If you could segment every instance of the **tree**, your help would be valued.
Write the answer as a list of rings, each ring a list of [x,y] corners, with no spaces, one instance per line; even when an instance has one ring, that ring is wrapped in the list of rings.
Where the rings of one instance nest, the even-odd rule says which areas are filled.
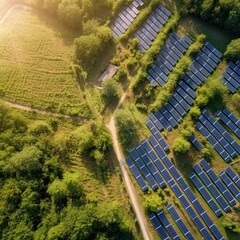
[[[119,98],[119,91],[120,87],[117,81],[113,78],[107,78],[109,79],[105,79],[102,84],[103,89],[102,90],[102,95],[104,99],[108,102],[110,102],[118,98]]]
[[[122,144],[126,145],[130,143],[132,139],[131,135],[135,136],[134,135],[135,127],[135,120],[132,115],[130,111],[127,109],[119,109],[114,113],[114,117],[118,131],[120,140],[122,143]]]
[[[183,154],[189,151],[190,149],[190,143],[182,137],[179,137],[175,139],[173,146],[173,151],[176,153]]]
[[[224,54],[225,57],[228,62],[230,61],[234,61],[235,62],[240,59],[240,38],[234,40],[232,40],[228,46],[227,49]]]
[[[201,113],[200,109],[196,106],[195,106],[191,108],[189,113],[192,119],[197,120]]]
[[[78,30],[82,28],[82,13],[81,8],[77,5],[77,1],[75,0],[62,0],[58,7],[58,13],[59,19],[63,22],[68,26],[74,29],[76,29]]]
[[[160,196],[151,194],[151,195],[145,197],[144,202],[144,208],[147,213],[154,212],[161,210],[162,210],[163,206],[163,202],[161,197]]]

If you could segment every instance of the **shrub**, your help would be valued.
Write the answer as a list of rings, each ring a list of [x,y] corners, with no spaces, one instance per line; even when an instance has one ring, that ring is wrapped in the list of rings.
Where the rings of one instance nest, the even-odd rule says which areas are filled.
[[[231,61],[237,62],[235,61],[240,60],[240,38],[237,39],[233,40],[232,40],[228,46],[226,52],[225,50],[224,56],[228,62]]]
[[[162,210],[163,206],[162,206],[163,204],[162,199],[159,195],[155,195],[151,194],[150,196],[145,197],[144,203],[144,207],[145,211],[149,213],[150,212],[155,212],[161,210]]]
[[[179,154],[183,154],[189,151],[190,149],[190,143],[182,137],[178,137],[174,142],[173,146],[173,150],[174,152]]]

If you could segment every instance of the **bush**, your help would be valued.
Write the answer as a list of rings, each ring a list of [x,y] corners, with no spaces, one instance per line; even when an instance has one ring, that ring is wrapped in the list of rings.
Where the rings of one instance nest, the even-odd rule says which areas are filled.
[[[155,195],[151,194],[150,196],[146,196],[144,202],[144,208],[147,213],[154,212],[161,210],[162,210],[163,206],[162,198],[158,195]]]
[[[232,61],[237,62],[235,61],[240,60],[240,38],[234,40],[232,40],[228,46],[226,52],[225,50],[224,56],[228,62]]]
[[[174,152],[179,154],[183,154],[189,151],[190,149],[190,143],[182,137],[178,137],[174,142],[173,146],[173,150]]]
[[[191,108],[189,113],[191,118],[191,119],[196,120],[197,120],[201,113],[200,109],[196,106],[195,106]]]
[[[102,90],[102,95],[104,99],[108,102],[110,102],[114,100],[119,98],[120,92],[120,87],[116,80],[112,78],[108,78],[110,79],[105,79],[102,84],[103,89]]]

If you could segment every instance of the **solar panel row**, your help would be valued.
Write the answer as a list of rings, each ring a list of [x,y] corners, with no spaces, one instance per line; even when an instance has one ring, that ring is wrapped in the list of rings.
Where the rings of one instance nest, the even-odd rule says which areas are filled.
[[[238,90],[240,86],[240,67],[237,63],[229,62],[228,66],[226,68],[225,72],[223,74],[222,78],[221,78],[225,86],[229,89],[231,93],[236,93]]]
[[[196,127],[207,139],[213,146],[222,158],[227,162],[228,162],[237,155],[237,152],[239,155],[240,150],[240,146],[230,135],[214,117],[205,109],[204,109],[201,116],[199,118],[200,121],[196,123]]]
[[[159,235],[162,240],[170,240],[170,239],[167,234],[163,227],[158,219],[153,212],[150,216],[149,214],[149,219],[155,228]]]
[[[149,76],[147,78],[148,80],[154,87],[158,85],[163,86],[168,81],[168,77],[167,77],[174,67],[179,59],[182,55],[183,54],[178,54],[179,48],[175,45],[176,41],[181,47],[183,51],[184,54],[192,42],[192,40],[186,36],[182,38],[181,38],[174,32],[173,32],[168,39],[174,47],[175,48],[171,48],[169,45],[165,44],[155,60],[153,65],[148,71]]]
[[[136,180],[140,186],[142,190],[143,191],[147,191],[148,189],[148,188],[143,178],[139,172],[136,167],[133,163],[131,159],[128,157],[125,159],[128,166],[134,176]]]
[[[236,202],[228,190],[225,186],[212,169],[206,161],[207,160],[203,159],[200,162],[200,164],[203,168],[205,172],[206,172],[208,176],[219,190],[220,192],[225,198],[230,205],[231,206],[237,205],[236,204]]]
[[[199,150],[202,148],[202,144],[196,139],[194,135],[191,135],[189,138],[190,142]]]
[[[240,190],[240,179],[238,175],[237,177],[237,175],[232,169],[229,165],[225,170],[225,171],[227,174],[238,187]]]
[[[224,109],[223,112],[239,129],[240,127],[240,120],[231,112],[227,109]]]
[[[186,238],[188,240],[194,240],[194,238],[192,234],[187,227],[183,221],[180,217],[177,212],[173,206],[173,204],[172,206],[171,204],[167,206],[167,208],[170,214],[181,231]]]
[[[217,205],[208,192],[200,181],[194,173],[192,173],[189,177],[193,183],[195,187],[196,187],[203,197],[213,211],[218,217],[222,215],[222,212]]]
[[[170,223],[167,218],[163,211],[162,210],[157,212],[156,213],[160,221],[163,225],[169,234],[172,239],[181,240],[179,236],[176,232],[175,230]]]
[[[152,44],[152,42],[160,30],[167,21],[170,18],[171,14],[166,8],[161,5],[159,5],[152,13],[147,20],[142,26],[133,36],[139,40],[139,49],[143,54]],[[162,82],[161,78],[160,80],[159,78],[159,82]]]
[[[198,164],[194,164],[193,168],[204,184],[212,195],[222,208],[225,212],[229,212],[230,211],[230,207],[229,206],[226,202],[222,196],[213,184],[208,177],[204,171],[203,173],[203,171]]]
[[[164,128],[170,131],[182,122],[182,117],[190,110],[190,106],[193,105],[196,95],[195,91],[205,80],[213,71],[215,67],[216,67],[220,60],[219,56],[221,56],[218,50],[213,47],[207,42],[200,52],[198,56],[193,62],[190,66],[190,72],[183,76],[181,80],[179,81],[175,91],[172,96],[168,99],[168,103],[155,113],[154,113]],[[169,50],[174,51],[175,48],[175,55],[181,56],[182,52],[180,51],[184,51],[184,45],[180,44],[180,40],[188,44],[175,33],[173,33],[166,42]],[[149,71],[148,81],[156,86],[160,82],[160,77],[154,69],[159,66],[160,61],[164,61],[164,66],[171,71],[168,65],[173,66],[161,55],[155,62],[155,64]],[[164,82],[161,78],[162,83],[164,84]],[[186,36],[185,39],[189,39]],[[179,45],[181,45],[180,49]]]
[[[232,121],[229,117],[224,114],[224,112],[223,112],[219,110],[219,111],[216,112],[216,114],[229,129],[239,138],[240,138],[240,128],[233,122]]]
[[[143,2],[140,0],[135,0],[123,10],[120,12],[111,25],[111,29],[113,30],[113,36],[115,39],[117,38],[125,32],[139,13],[138,7],[143,5]]]
[[[232,181],[227,175],[225,172],[221,172],[219,175],[222,180],[228,188],[232,193],[237,200],[240,201],[240,194],[239,190]]]
[[[164,170],[162,170],[163,175],[171,188],[189,215],[192,220],[195,224],[205,239],[212,239],[211,235],[209,233],[200,220],[197,216],[192,207],[184,196],[176,183],[178,183],[189,199],[212,233],[216,238],[217,239],[224,239],[224,238],[216,226],[209,217],[208,215],[194,195],[189,187],[186,183],[181,176],[178,171],[162,150],[156,141],[153,136],[149,136],[149,141],[157,153],[168,170],[168,171]],[[170,176],[168,172],[169,171],[170,171],[176,181],[176,182],[175,182],[171,176]],[[159,164],[161,164],[160,160],[156,156],[154,157],[158,159]],[[165,167],[161,165],[161,169]]]
[[[154,191],[157,189],[158,189],[158,185],[154,178],[151,174],[147,167],[145,165],[135,149],[133,149],[130,151],[131,157],[132,157],[139,168],[148,182],[151,187]]]

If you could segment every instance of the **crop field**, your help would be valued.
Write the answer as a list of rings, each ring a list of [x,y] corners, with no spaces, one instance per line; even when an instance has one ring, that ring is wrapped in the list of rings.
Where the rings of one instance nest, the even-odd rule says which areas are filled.
[[[81,94],[78,89],[76,80],[71,67],[71,62],[73,41],[74,37],[69,33],[60,28],[55,20],[33,10],[26,10],[16,7],[5,21],[0,27],[0,94],[3,99],[15,103],[31,106],[35,108],[46,109],[53,111],[70,114],[78,112],[83,101]]]

